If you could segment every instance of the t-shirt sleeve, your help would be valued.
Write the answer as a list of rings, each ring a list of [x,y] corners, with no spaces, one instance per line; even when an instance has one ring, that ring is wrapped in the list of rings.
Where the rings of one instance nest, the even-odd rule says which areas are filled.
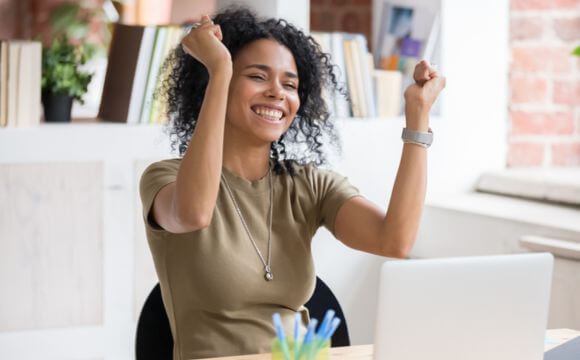
[[[313,191],[318,203],[318,207],[317,227],[324,225],[330,232],[334,234],[334,228],[336,215],[341,206],[349,199],[355,196],[360,196],[359,190],[349,182],[348,178],[341,175],[331,170],[313,169]]]
[[[141,176],[139,188],[140,188],[140,195],[143,208],[143,212],[142,214],[146,227],[156,230],[162,230],[158,225],[151,221],[149,215],[153,205],[154,200],[157,194],[163,187],[172,182],[176,181],[177,175],[179,168],[179,161],[173,160],[165,160],[163,161],[155,162],[147,167]]]

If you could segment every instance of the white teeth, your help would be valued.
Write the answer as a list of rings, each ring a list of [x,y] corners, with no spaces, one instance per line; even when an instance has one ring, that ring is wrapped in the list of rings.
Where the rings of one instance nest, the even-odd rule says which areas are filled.
[[[283,117],[283,112],[281,111],[260,107],[255,109],[255,112],[260,115],[264,117],[270,118],[270,120],[279,120]]]

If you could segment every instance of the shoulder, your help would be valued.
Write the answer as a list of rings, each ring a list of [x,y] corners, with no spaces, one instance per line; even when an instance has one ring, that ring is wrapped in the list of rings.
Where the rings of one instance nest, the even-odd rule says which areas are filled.
[[[147,166],[143,173],[144,174],[160,170],[172,171],[173,170],[177,171],[179,168],[181,162],[181,158],[175,158],[173,159],[168,159],[154,162]]]
[[[149,165],[143,172],[141,176],[139,185],[141,194],[152,191],[154,192],[163,186],[171,182],[175,181],[181,161],[181,159],[169,159],[155,162]]]
[[[301,164],[293,163],[294,174],[293,178],[297,181],[304,181],[314,194],[319,194],[327,191],[335,185],[345,181],[346,177],[331,169],[324,167],[320,167],[313,163]]]
[[[177,174],[181,161],[178,157],[174,159],[168,159],[154,162],[147,166],[147,167],[143,172],[141,176],[141,182],[151,177],[155,177],[161,175],[166,175]]]
[[[345,178],[344,176],[334,170],[327,167],[321,167],[313,163],[308,163],[303,165],[295,165],[296,173],[310,181],[330,180],[335,179],[341,179]]]

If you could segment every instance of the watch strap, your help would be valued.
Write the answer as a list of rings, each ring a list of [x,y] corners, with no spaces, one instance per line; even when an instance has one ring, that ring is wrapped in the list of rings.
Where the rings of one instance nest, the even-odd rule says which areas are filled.
[[[432,144],[433,140],[433,131],[429,128],[428,132],[423,132],[415,131],[404,127],[401,138],[405,142],[413,143],[421,145],[422,144],[428,147]]]

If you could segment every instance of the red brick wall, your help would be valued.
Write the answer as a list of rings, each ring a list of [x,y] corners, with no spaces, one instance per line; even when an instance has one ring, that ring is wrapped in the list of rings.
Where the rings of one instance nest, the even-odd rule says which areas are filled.
[[[570,54],[580,38],[580,0],[511,0],[510,39],[511,48],[509,113],[510,119],[508,166],[514,167],[531,166],[537,167],[552,166],[580,166],[580,59]]]
[[[369,46],[371,46],[371,24],[372,18],[371,14],[372,0],[311,0],[310,27],[311,31],[342,31],[356,33],[361,33],[366,36]]]

